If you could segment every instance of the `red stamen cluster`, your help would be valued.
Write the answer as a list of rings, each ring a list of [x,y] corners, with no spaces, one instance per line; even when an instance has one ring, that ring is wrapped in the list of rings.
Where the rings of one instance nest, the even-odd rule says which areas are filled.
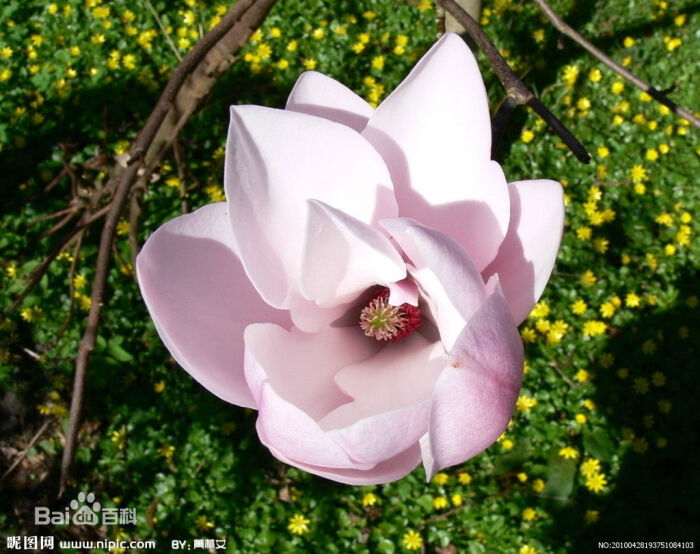
[[[360,319],[360,325],[367,336],[371,336],[380,341],[387,342],[394,342],[408,335],[421,327],[421,311],[419,307],[406,303],[395,307],[388,304],[388,299],[390,295],[390,290],[386,287],[382,287],[369,298],[366,306],[362,311]],[[375,333],[367,323],[371,318],[374,311],[378,309],[388,310],[387,308],[394,312],[391,328],[383,332]]]

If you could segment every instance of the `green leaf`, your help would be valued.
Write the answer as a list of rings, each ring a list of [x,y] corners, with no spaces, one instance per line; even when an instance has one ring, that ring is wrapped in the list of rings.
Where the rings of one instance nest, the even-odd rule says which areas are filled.
[[[585,431],[583,435],[583,443],[587,452],[596,458],[606,462],[610,462],[615,452],[615,447],[607,432],[601,428],[594,429]]]
[[[530,442],[526,440],[518,443],[514,449],[506,453],[499,456],[495,462],[495,466],[497,473],[504,474],[514,470],[520,468],[525,461],[529,458],[531,450]]]
[[[544,496],[550,496],[565,499],[573,492],[575,474],[576,472],[576,464],[574,460],[564,458],[558,455],[557,449],[554,449],[550,457],[547,469],[546,482],[546,486],[543,492]]]
[[[118,361],[123,362],[129,362],[133,361],[133,356],[121,347],[121,344],[123,340],[123,337],[113,337],[108,341],[107,346],[107,351],[109,355]]]
[[[385,538],[381,538],[376,547],[376,552],[387,554],[391,554],[396,551],[393,542]]]

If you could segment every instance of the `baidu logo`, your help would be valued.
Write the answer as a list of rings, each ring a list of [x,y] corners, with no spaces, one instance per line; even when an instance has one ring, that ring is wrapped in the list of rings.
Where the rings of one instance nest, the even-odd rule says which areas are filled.
[[[95,500],[95,496],[94,493],[90,492],[86,495],[84,492],[80,492],[77,499],[73,499],[70,503],[70,507],[74,512],[72,519],[73,524],[80,525],[97,525],[99,522],[99,518],[98,514],[101,509],[101,504]]]
[[[91,526],[102,525],[123,525],[136,523],[136,510],[127,508],[103,508],[100,502],[96,500],[95,494],[91,492],[86,493],[81,491],[63,511],[52,511],[46,507],[35,507],[35,525],[87,525]]]

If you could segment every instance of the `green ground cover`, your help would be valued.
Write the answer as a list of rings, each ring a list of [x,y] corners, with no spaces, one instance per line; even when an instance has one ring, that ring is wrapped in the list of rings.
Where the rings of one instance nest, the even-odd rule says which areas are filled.
[[[694,403],[699,303],[696,273],[699,261],[696,175],[700,150],[697,131],[558,35],[531,2],[485,1],[481,23],[515,69],[588,148],[594,160],[581,165],[535,115],[519,108],[510,120],[500,153],[508,179],[551,177],[566,185],[566,229],[557,265],[543,298],[520,329],[526,349],[526,375],[511,427],[488,451],[425,482],[422,468],[394,484],[350,488],[279,464],[259,442],[254,430],[255,413],[229,406],[205,391],[169,358],[146,312],[133,278],[127,219],[121,222],[98,345],[90,364],[84,417],[72,486],[65,498],[91,489],[106,507],[136,508],[137,524],[107,527],[99,532],[111,538],[158,539],[160,551],[169,551],[170,539],[226,538],[229,552],[389,552],[423,549],[428,552],[591,552],[600,540],[696,540],[698,515],[698,410]],[[160,29],[146,1],[8,1],[0,9],[0,162],[4,202],[0,217],[1,308],[8,307],[26,277],[55,245],[62,232],[41,238],[58,220],[36,220],[64,208],[72,193],[69,173],[55,180],[67,164],[77,172],[78,198],[104,185],[114,156],[126,152],[176,63],[227,10],[226,4],[200,0],[152,3],[163,25]],[[343,81],[372,103],[378,103],[396,86],[435,38],[435,10],[431,2],[281,0],[244,50],[244,54],[181,134],[182,165],[169,158],[145,195],[139,240],[181,212],[184,194],[190,209],[223,199],[222,164],[229,103],[251,103],[281,106],[301,70],[314,68]],[[38,534],[32,525],[34,505],[52,505],[72,384],[73,362],[87,313],[99,228],[86,233],[79,252],[69,247],[0,329],[0,460],[8,466],[44,422],[50,425],[22,462],[0,485],[0,536]],[[673,86],[672,99],[691,109],[700,106],[696,75],[699,44],[697,3],[640,1],[579,2],[560,0],[552,5],[584,34],[628,68],[662,89]],[[502,98],[503,91],[485,63],[481,64],[494,108]],[[76,531],[58,526],[55,537],[76,537]]]

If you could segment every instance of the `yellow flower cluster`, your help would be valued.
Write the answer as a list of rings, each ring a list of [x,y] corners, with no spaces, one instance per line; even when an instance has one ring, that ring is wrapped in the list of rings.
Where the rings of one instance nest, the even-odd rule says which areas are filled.
[[[603,491],[607,484],[606,475],[601,472],[601,466],[600,461],[594,458],[589,458],[582,462],[579,469],[585,480],[585,487],[597,494]]]

